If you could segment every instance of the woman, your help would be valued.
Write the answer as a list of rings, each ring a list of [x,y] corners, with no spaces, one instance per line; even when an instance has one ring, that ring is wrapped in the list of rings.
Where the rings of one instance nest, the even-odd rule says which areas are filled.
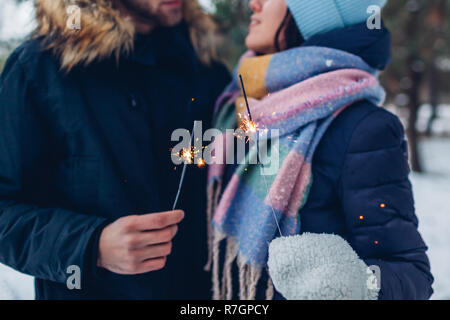
[[[214,299],[233,298],[238,283],[240,299],[262,298],[265,287],[267,299],[273,297],[272,280],[277,290],[276,296],[291,299],[428,299],[432,293],[432,277],[424,243],[418,231],[411,185],[408,179],[409,169],[403,128],[397,117],[380,107],[384,99],[384,92],[376,78],[378,71],[385,68],[390,58],[390,36],[385,28],[369,30],[367,8],[372,5],[384,6],[386,0],[340,0],[318,1],[290,0],[251,0],[252,17],[246,44],[249,50],[240,60],[235,77],[217,103],[216,128],[244,128],[250,119],[261,129],[278,129],[280,168],[274,176],[261,174],[261,165],[211,165],[209,176],[209,215],[213,228],[210,238],[210,267],[212,262]],[[249,100],[250,116],[239,86],[238,75],[242,75]],[[220,142],[231,143],[232,139],[225,134],[214,143],[219,150]],[[256,153],[250,151],[246,160],[254,159]]]

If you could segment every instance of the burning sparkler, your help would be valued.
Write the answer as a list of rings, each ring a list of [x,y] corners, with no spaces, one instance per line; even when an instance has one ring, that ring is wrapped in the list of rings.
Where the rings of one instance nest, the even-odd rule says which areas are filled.
[[[191,133],[189,144],[189,148],[184,148],[179,152],[180,160],[184,161],[183,167],[181,175],[178,189],[175,200],[173,204],[172,210],[175,210],[176,207],[180,196],[184,180],[187,167],[188,164],[192,164],[194,161],[195,155],[200,151],[195,151],[194,147],[192,145],[193,140],[194,136],[194,133],[199,126],[201,125],[201,121],[196,121],[195,120],[193,129]],[[201,160],[204,162],[203,158]]]
[[[243,80],[242,75],[239,75],[240,80],[243,93],[246,106],[248,114],[249,119],[241,119],[241,124],[242,122],[241,129],[245,132],[257,132],[257,125],[253,120],[248,101]]]
[[[245,132],[257,133],[258,132],[258,128],[257,124],[253,120],[252,115],[250,110],[247,97],[243,80],[242,75],[239,75],[240,80],[245,102],[249,118],[250,119],[243,119],[242,123],[241,128]],[[257,162],[261,164],[261,166],[263,173],[262,175],[270,202],[270,206],[272,211],[273,217],[276,223],[280,236],[283,236],[273,207],[272,200],[270,196],[269,188],[264,172],[264,165],[262,161],[260,163],[259,138],[258,134],[256,136],[257,158]]]

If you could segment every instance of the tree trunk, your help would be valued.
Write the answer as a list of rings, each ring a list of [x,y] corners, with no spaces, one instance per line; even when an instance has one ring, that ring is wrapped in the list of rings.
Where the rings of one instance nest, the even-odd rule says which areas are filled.
[[[427,135],[430,136],[433,134],[432,129],[434,121],[437,117],[437,110],[439,103],[439,99],[438,76],[438,71],[435,64],[434,56],[430,62],[428,79],[429,101],[431,109],[431,114],[427,124]]]
[[[422,73],[417,71],[412,67],[414,63],[417,63],[417,60],[415,56],[411,55],[408,61],[410,72],[410,77],[412,81],[412,85],[410,89],[408,94],[409,98],[409,103],[408,107],[409,111],[409,117],[408,122],[407,133],[410,151],[410,161],[412,170],[418,172],[423,172],[420,159],[418,147],[418,133],[416,127],[418,117],[418,113],[420,106],[420,88],[422,80]]]
[[[423,172],[419,155],[418,140],[418,134],[416,126],[418,117],[418,113],[420,106],[420,90],[424,68],[420,68],[419,63],[422,63],[418,53],[411,47],[407,60],[407,64],[409,72],[409,76],[412,82],[411,87],[408,92],[409,99],[409,103],[408,107],[409,111],[409,115],[407,131],[410,153],[410,162],[412,171]],[[416,37],[418,33],[418,28],[421,24],[419,20],[419,10],[411,12],[407,26],[407,32],[410,37]]]

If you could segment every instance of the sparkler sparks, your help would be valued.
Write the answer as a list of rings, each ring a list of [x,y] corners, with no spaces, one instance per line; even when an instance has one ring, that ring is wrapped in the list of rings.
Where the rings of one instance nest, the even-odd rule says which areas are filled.
[[[206,166],[206,162],[200,157],[201,155],[201,150],[193,146],[189,147],[191,148],[183,148],[177,153],[173,153],[173,155],[178,157],[178,160],[182,162],[183,163],[192,164],[194,163],[196,158],[199,158],[195,161],[197,162],[197,166],[202,167]]]
[[[258,125],[254,122],[250,120],[246,117],[244,117],[240,114],[238,114],[239,120],[239,128],[240,130],[235,131],[234,136],[242,140],[247,140],[244,142],[249,142],[250,138],[250,136],[252,136],[258,132]]]
[[[206,165],[206,163],[204,159],[199,159],[198,162],[197,166],[200,168],[204,168]]]
[[[239,115],[241,123],[240,128],[241,129],[246,133],[256,133],[258,130],[258,125],[254,122],[248,119],[244,118],[240,115]]]
[[[193,154],[192,150],[191,150],[184,148],[180,151],[180,159],[183,160],[189,164],[193,162]]]

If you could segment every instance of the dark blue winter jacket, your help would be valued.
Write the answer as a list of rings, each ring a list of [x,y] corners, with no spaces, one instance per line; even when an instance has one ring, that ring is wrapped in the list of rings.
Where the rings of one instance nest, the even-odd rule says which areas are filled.
[[[178,128],[191,128],[194,119],[203,120],[206,127],[210,120],[214,101],[230,78],[225,66],[214,63],[209,67],[200,62],[190,40],[186,24],[182,23],[177,27],[160,29],[136,39],[134,53],[120,56],[118,65],[115,56],[92,62],[87,66],[79,64],[68,73],[60,69],[60,58],[52,51],[43,49],[43,37],[24,43],[10,56],[0,79],[0,262],[36,277],[36,299],[206,299],[210,297],[209,275],[202,270],[206,260],[205,171],[189,169],[178,208],[185,210],[186,215],[173,242],[173,249],[163,270],[133,276],[119,275],[97,267],[98,239],[104,226],[123,216],[171,210],[178,186],[181,170],[175,170],[171,158],[171,133]],[[66,270],[73,265],[81,267],[81,290],[68,289],[66,282],[71,273]],[[106,42],[93,44],[87,48],[92,56]]]
[[[413,194],[408,176],[410,172],[408,162],[407,145],[402,125],[397,117],[386,110],[366,101],[360,101],[349,107],[339,115],[326,132],[317,149],[312,163],[313,183],[307,203],[301,211],[301,232],[326,233],[338,234],[348,241],[361,258],[369,265],[378,265],[381,270],[381,288],[379,299],[428,299],[432,293],[431,285],[433,281],[426,252],[427,248],[417,229],[418,223],[414,208]],[[380,70],[385,68],[390,59],[390,38],[387,29],[370,30],[363,24],[315,36],[303,45],[317,45],[339,49],[358,55],[373,67]]]

